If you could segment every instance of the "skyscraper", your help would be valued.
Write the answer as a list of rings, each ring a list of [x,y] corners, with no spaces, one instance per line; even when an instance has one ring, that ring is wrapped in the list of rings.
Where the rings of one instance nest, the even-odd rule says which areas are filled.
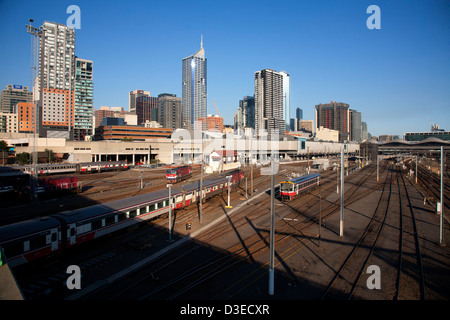
[[[133,113],[136,113],[136,100],[140,97],[150,97],[150,93],[149,91],[139,90],[134,90],[129,93],[129,111]]]
[[[303,110],[300,108],[296,108],[296,117],[297,121],[303,120]]]
[[[339,131],[339,141],[349,140],[351,138],[350,133],[350,118],[349,105],[344,103],[330,101],[332,102],[329,104],[320,104],[315,106],[315,117],[316,129],[319,129],[321,127]]]
[[[198,118],[202,118],[207,116],[207,60],[205,56],[205,51],[203,47],[203,41],[201,41],[201,48],[193,55],[187,57],[182,60],[182,109],[183,107],[182,127],[188,129],[196,129],[195,125]]]
[[[279,72],[283,77],[283,114],[287,131],[289,131],[290,127],[290,76],[287,72],[283,71]]]
[[[181,99],[174,94],[169,94],[165,93],[158,95],[159,105],[159,110],[158,121],[160,125],[164,128],[168,128],[177,129],[182,127],[182,119],[181,115],[182,111]]]
[[[76,58],[75,91],[74,121],[74,139],[79,140],[84,140],[84,137],[88,135],[93,135],[93,62],[90,60]]]
[[[74,124],[73,117],[74,108],[75,72],[75,29],[62,24],[45,21],[41,27],[42,34],[40,38],[39,55],[39,80],[37,82],[40,102],[39,107],[39,122],[42,127],[39,131],[41,136],[65,137],[70,138]]]
[[[261,129],[271,134],[277,132],[280,134],[284,134],[286,127],[286,123],[283,116],[283,76],[282,74],[270,69],[263,69],[263,70],[255,72],[255,129],[258,134]]]
[[[255,129],[255,100],[253,96],[244,96],[242,100],[239,101],[239,106],[236,117],[235,126],[234,130],[243,129],[247,127]]]
[[[350,140],[358,142],[362,142],[362,129],[361,114],[362,113],[355,110],[350,109],[350,120],[351,122],[350,127],[351,131],[351,135]]]
[[[136,105],[135,110],[137,117],[137,121],[138,125],[143,125],[147,121],[158,121],[158,109],[159,103],[157,97],[145,96],[140,96],[136,98]]]

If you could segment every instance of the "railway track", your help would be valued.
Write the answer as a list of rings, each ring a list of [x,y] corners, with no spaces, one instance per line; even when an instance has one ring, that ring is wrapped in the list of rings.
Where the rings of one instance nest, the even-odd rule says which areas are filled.
[[[156,239],[167,235],[167,231],[157,231],[155,235],[155,232],[148,232],[152,234],[150,238],[145,236],[141,237],[145,239],[143,239],[138,241],[146,244],[150,243]],[[217,205],[225,199],[219,197],[215,197],[218,199],[212,202],[207,202],[204,206],[205,214],[211,213],[217,209]],[[191,219],[197,215],[197,209],[192,207],[192,209],[187,209],[179,215],[182,217],[186,217],[186,219]],[[220,237],[222,233],[226,233],[227,227],[223,227],[221,231],[217,229],[213,230],[212,231],[213,236],[204,241],[211,241],[215,239]],[[268,183],[268,176],[259,176],[255,173],[255,185],[261,185],[265,182]],[[77,263],[82,265],[87,264],[91,264],[91,258],[88,257],[86,260],[88,262],[78,261]],[[244,219],[240,222],[233,222],[237,228],[246,223]],[[311,194],[310,200],[312,201],[317,200],[315,196]],[[245,193],[241,184],[241,189],[237,191],[239,191],[241,195]],[[178,226],[184,222],[181,219],[177,221]],[[334,179],[330,178],[330,183],[334,183]],[[283,175],[286,173],[281,170],[280,174]],[[114,257],[120,256],[119,254],[115,254]],[[161,225],[157,225],[156,227],[161,227]],[[121,240],[115,239],[115,242]],[[164,224],[162,229],[159,230],[164,230]],[[107,258],[109,257],[108,253],[106,258]],[[334,175],[331,172],[330,175]],[[241,254],[239,251],[237,254]],[[225,203],[223,201],[222,205]],[[129,240],[125,242],[129,242]]]
[[[400,221],[399,254],[398,274],[397,272],[396,291],[394,300],[398,300],[404,297],[410,298],[412,293],[414,298],[417,294],[421,300],[425,300],[426,296],[425,279],[424,274],[422,257],[416,220],[414,211],[403,175],[398,171],[397,176],[398,193],[399,195]],[[414,249],[406,245],[405,243],[414,243]],[[411,274],[418,274],[415,280],[410,278]],[[402,194],[406,195],[407,201],[408,202],[402,201]],[[402,291],[402,287],[406,287],[406,282],[408,282],[407,289],[403,289],[406,293]],[[408,214],[410,221],[405,221]],[[412,285],[416,290],[411,290]],[[415,269],[414,273],[410,271]],[[406,275],[407,279],[404,279]]]
[[[383,230],[388,213],[391,198],[392,178],[392,172],[390,177],[386,179],[383,184],[382,191],[375,209],[370,220],[361,236],[333,277],[322,295],[321,300],[330,299],[345,299],[350,300],[353,296],[361,277],[365,270],[368,261],[372,255],[378,241]]]
[[[139,294],[135,298],[144,299],[172,299],[183,298],[189,292],[201,286],[206,281],[212,281],[222,274],[246,263],[253,261],[267,249],[267,241],[268,233],[264,230],[258,230],[246,238],[238,236],[239,240],[217,253],[217,250],[210,251],[209,249],[217,239],[225,239],[240,234],[242,229],[251,225],[251,220],[256,220],[267,213],[251,206],[242,215],[229,217],[226,222],[215,227],[196,238],[195,242],[188,242],[182,247],[178,248],[174,254],[170,254],[170,258],[165,258],[141,269],[132,278],[124,279],[123,284],[116,284],[120,289],[106,289],[92,298],[109,299],[120,299],[140,291],[142,287],[147,288],[147,292]],[[282,220],[277,225],[277,234],[276,241],[278,245],[288,239],[292,238],[292,224]],[[186,267],[183,271],[175,272],[176,276],[170,277],[170,270],[176,266],[180,259],[189,266],[185,259],[188,255],[190,260],[201,260],[200,264],[193,264],[191,268]],[[316,195],[310,194],[306,200],[311,202],[317,202]],[[263,207],[267,207],[269,199],[267,197],[258,203]],[[292,254],[292,249],[288,249],[285,254]],[[117,293],[113,295],[108,294],[113,291]],[[155,284],[156,279],[161,285]],[[216,211],[217,207],[210,208]],[[192,255],[198,255],[197,259]],[[330,183],[335,181],[331,178]],[[285,209],[290,211],[289,206]],[[130,283],[135,284],[130,287]],[[154,289],[148,291],[150,287]]]

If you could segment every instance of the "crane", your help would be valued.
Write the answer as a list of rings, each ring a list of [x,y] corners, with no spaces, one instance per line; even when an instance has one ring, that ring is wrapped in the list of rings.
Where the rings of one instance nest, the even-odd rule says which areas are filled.
[[[213,99],[213,103],[214,105],[218,116],[220,117],[220,115],[217,107]]]

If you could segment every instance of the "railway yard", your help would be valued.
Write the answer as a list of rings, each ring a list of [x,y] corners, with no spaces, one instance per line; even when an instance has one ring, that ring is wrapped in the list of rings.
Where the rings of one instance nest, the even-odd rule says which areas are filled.
[[[450,296],[450,247],[439,243],[439,217],[435,207],[439,194],[439,176],[427,170],[428,164],[420,162],[417,185],[408,170],[415,167],[409,159],[399,164],[392,160],[380,161],[378,183],[376,162],[359,169],[357,164],[351,162],[345,180],[343,236],[339,236],[340,216],[340,195],[337,191],[337,170],[321,171],[321,185],[301,194],[291,201],[282,201],[277,193],[280,182],[303,173],[307,162],[281,164],[275,176],[275,284],[273,296],[268,295],[270,210],[270,176],[261,175],[259,167],[253,170],[253,194],[251,194],[250,167],[243,168],[245,177],[230,192],[232,208],[228,208],[227,192],[219,194],[203,202],[201,218],[198,203],[174,211],[172,235],[169,240],[169,220],[166,214],[80,245],[53,256],[15,267],[13,273],[26,300],[270,300],[447,300]],[[0,210],[0,224],[4,225],[28,219],[148,193],[166,188],[165,168],[135,168],[125,171],[76,175],[82,187],[81,192],[27,204],[17,204]],[[448,243],[450,236],[448,219],[450,190],[449,167],[445,173],[444,242]],[[69,290],[67,267],[77,265],[81,271],[81,289]],[[192,177],[176,186],[199,181],[200,167],[194,167]]]

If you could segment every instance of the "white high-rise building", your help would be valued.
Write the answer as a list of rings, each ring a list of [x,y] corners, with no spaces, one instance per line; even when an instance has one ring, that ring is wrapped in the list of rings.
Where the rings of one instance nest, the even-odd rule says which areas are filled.
[[[286,131],[290,131],[290,76],[287,72],[283,71],[279,72],[283,77],[283,113],[286,127]]]
[[[65,25],[46,21],[41,27],[41,31],[39,51],[39,72],[37,86],[37,91],[39,95],[39,123],[41,128],[39,132],[41,136],[54,136],[70,138],[73,136],[74,118],[75,65],[75,29]]]

